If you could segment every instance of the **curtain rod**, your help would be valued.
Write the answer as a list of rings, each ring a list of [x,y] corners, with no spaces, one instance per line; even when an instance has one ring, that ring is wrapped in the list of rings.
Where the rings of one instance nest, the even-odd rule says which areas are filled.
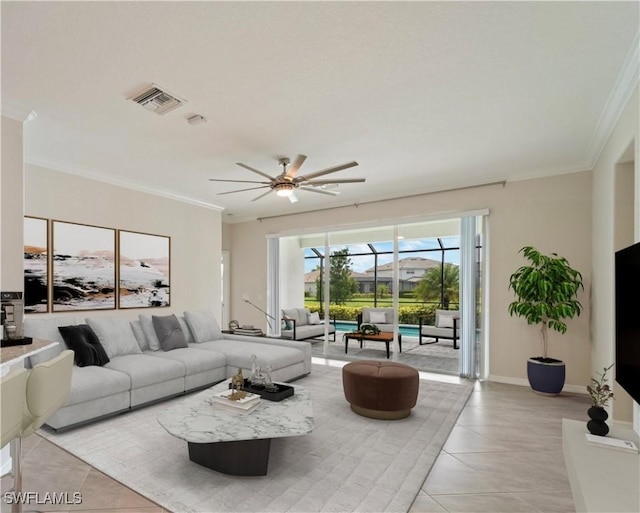
[[[369,201],[360,203],[356,203],[340,206],[330,207],[312,210],[291,214],[285,214],[263,217],[256,218],[257,221],[262,222],[263,220],[267,220],[304,214],[322,212],[338,209],[353,207],[357,208],[362,205],[392,201],[442,193],[460,191],[470,189],[500,185],[505,187],[507,182],[505,179],[501,181],[489,182],[487,183],[440,190],[432,191],[404,196]]]

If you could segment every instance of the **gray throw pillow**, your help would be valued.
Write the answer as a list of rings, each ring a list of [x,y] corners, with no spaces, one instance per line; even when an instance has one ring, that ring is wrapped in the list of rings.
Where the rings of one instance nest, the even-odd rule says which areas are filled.
[[[167,351],[174,349],[188,347],[187,341],[185,337],[179,322],[175,315],[170,315],[168,316],[152,316],[153,325],[162,350]]]

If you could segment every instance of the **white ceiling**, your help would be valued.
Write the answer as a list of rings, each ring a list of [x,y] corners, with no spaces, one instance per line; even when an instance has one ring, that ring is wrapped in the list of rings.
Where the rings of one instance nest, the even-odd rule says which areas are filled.
[[[25,125],[25,149],[28,162],[224,208],[225,222],[297,212],[494,181],[517,179],[590,169],[607,133],[616,104],[628,89],[629,56],[637,56],[639,2],[40,2],[2,2],[2,110],[34,110],[38,117]],[[361,165],[335,174],[331,178],[366,177],[366,184],[340,184],[337,197],[299,191],[296,205],[273,194],[252,203],[262,190],[220,196],[216,193],[242,188],[243,184],[211,183],[207,178],[261,179],[234,163],[241,162],[274,175],[279,172],[277,157],[307,154],[303,171],[310,172],[356,159]],[[186,105],[160,117],[125,99],[152,82],[189,101]],[[196,113],[207,117],[208,124],[189,126],[185,118]]]

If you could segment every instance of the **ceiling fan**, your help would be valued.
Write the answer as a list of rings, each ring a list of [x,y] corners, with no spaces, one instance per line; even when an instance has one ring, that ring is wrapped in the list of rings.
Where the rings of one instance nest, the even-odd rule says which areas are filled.
[[[277,176],[273,176],[241,163],[236,163],[237,165],[260,175],[269,181],[213,179],[209,181],[243,183],[252,183],[261,184],[260,186],[219,193],[221,195],[265,188],[269,188],[269,190],[253,199],[255,201],[275,191],[278,196],[288,197],[292,204],[298,201],[295,195],[295,190],[302,190],[335,196],[340,193],[336,191],[326,190],[326,186],[348,183],[358,183],[365,182],[365,178],[314,180],[319,177],[359,165],[355,161],[299,176],[298,173],[307,156],[299,154],[294,163],[289,168],[290,160],[284,157],[279,159],[279,164],[282,168],[282,172]]]

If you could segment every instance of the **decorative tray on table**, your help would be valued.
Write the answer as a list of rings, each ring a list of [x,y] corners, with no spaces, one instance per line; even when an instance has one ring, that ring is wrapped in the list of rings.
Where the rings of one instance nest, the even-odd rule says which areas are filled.
[[[267,390],[263,387],[255,387],[251,385],[250,380],[245,378],[242,390],[255,394],[260,395],[262,399],[277,402],[281,401],[288,397],[294,395],[294,387],[278,383],[273,383],[277,388],[276,392]],[[232,388],[231,383],[228,388]]]

